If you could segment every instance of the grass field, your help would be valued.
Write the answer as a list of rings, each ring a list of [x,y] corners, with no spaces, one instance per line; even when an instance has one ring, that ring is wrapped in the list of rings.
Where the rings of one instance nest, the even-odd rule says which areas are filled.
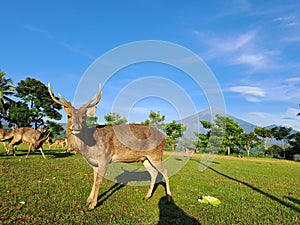
[[[0,153],[0,224],[173,224],[221,224],[300,224],[300,163],[284,160],[260,158],[242,158],[217,156],[207,169],[202,172],[198,171],[201,155],[194,155],[178,173],[170,178],[170,182],[173,199],[171,204],[166,204],[163,185],[158,185],[151,199],[147,201],[142,200],[149,186],[124,186],[105,179],[100,189],[98,206],[92,211],[88,211],[85,202],[92,185],[92,170],[80,155],[72,155],[66,158],[62,151],[44,150],[48,160],[43,159],[39,151],[32,154],[25,160],[26,151],[18,151],[17,157],[6,156],[1,148]],[[197,202],[198,198],[203,195],[209,195],[219,198],[222,203],[217,207]],[[27,149],[20,145],[19,149]]]

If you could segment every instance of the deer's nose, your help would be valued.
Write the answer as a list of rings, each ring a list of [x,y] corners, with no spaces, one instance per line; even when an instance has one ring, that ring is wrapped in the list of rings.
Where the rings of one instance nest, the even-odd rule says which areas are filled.
[[[72,124],[71,129],[71,130],[77,132],[75,131],[80,131],[82,127],[80,124]]]

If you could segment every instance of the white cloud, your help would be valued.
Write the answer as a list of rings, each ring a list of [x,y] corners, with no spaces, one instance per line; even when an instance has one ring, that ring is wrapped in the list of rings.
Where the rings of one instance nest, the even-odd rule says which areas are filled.
[[[300,36],[299,35],[297,36],[289,36],[285,38],[285,41],[290,42],[300,42]]]
[[[267,50],[264,46],[260,45],[260,34],[259,30],[253,30],[246,33],[240,34],[234,34],[230,36],[219,36],[196,31],[193,32],[198,37],[200,41],[206,44],[207,51],[200,54],[206,59],[213,59],[222,60],[222,64],[233,65],[245,65],[251,68],[247,71],[251,73],[259,71],[272,71],[278,68],[280,64],[276,63],[276,58],[282,53],[278,50]]]
[[[298,26],[300,25],[300,23],[298,21],[296,16],[290,15],[291,16],[281,17],[276,18],[272,21],[280,23],[280,25],[287,27],[295,28],[293,27]]]
[[[53,35],[44,30],[37,28],[31,25],[25,25],[24,28],[29,31],[38,35],[68,50],[69,51],[80,54],[81,55],[87,57],[92,60],[95,60],[95,58],[92,54],[77,47],[75,47],[69,43],[65,41],[60,40]]]
[[[278,17],[273,20],[273,21],[277,22],[278,21],[282,22],[280,21],[289,21],[295,19],[295,16],[287,16],[285,17]]]
[[[260,98],[264,97],[266,94],[264,90],[260,88],[251,86],[234,86],[236,87],[231,87],[229,90],[232,92],[240,93],[247,101],[254,102],[260,102],[261,100]]]
[[[300,131],[300,117],[296,115],[300,112],[300,109],[292,108],[288,108],[286,111],[281,114],[274,114],[263,112],[252,112],[248,113],[247,118],[248,121],[251,122],[256,125],[264,127],[264,126],[275,125],[273,124],[280,126],[291,127],[296,130]]]
[[[300,81],[300,77],[294,77],[292,78],[286,79],[285,82],[290,83],[299,83]]]
[[[233,60],[233,64],[239,64],[237,65],[244,64],[254,67],[252,68],[260,68],[265,67],[265,61],[266,59],[264,55],[260,54],[252,54],[244,53],[246,54],[242,54]]]
[[[238,36],[238,37],[224,39],[221,41],[222,40],[218,40],[216,44],[217,50],[221,51],[222,52],[229,52],[236,51],[242,48],[248,44],[253,40],[255,36],[255,32],[248,32],[250,33],[243,34]]]

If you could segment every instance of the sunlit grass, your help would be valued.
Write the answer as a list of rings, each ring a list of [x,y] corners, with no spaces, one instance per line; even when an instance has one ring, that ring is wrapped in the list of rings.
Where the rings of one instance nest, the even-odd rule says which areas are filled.
[[[203,173],[198,170],[201,155],[196,155],[175,175],[170,178],[171,189],[174,202],[168,206],[165,202],[165,194],[163,186],[159,184],[152,198],[147,201],[142,200],[149,186],[123,186],[106,179],[100,189],[98,206],[92,211],[88,211],[85,202],[92,185],[92,170],[80,155],[72,155],[66,158],[63,151],[45,150],[47,160],[43,159],[39,151],[33,153],[25,160],[27,146],[20,146],[19,149],[25,149],[17,152],[17,157],[5,156],[3,147],[0,151],[0,223],[5,224],[140,224],[257,224],[300,224],[300,163],[284,160],[257,158],[241,158],[218,156]],[[200,203],[196,200],[203,195],[209,195],[219,198],[222,204],[218,207]]]

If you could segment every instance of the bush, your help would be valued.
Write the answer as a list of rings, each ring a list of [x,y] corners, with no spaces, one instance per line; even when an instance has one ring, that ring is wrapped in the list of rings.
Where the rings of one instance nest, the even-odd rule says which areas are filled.
[[[293,159],[296,161],[300,161],[300,154],[297,154],[293,156]]]

